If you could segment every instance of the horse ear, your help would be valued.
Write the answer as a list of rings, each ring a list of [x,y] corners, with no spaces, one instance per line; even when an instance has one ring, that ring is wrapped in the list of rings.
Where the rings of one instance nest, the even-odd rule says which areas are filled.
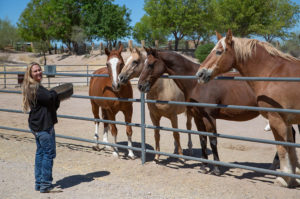
[[[132,54],[133,50],[131,46],[129,49]]]
[[[144,47],[145,52],[146,50],[146,52],[148,56],[151,52],[149,48]]]
[[[226,35],[226,39],[225,40],[226,44],[231,45],[232,43],[232,33],[230,29],[229,29]]]
[[[216,32],[216,36],[218,40],[222,39],[222,35],[216,31],[214,32]]]
[[[108,57],[110,53],[110,52],[107,47],[106,49],[105,47],[105,53]]]
[[[120,55],[123,49],[123,46],[120,42],[119,50],[118,51]]]

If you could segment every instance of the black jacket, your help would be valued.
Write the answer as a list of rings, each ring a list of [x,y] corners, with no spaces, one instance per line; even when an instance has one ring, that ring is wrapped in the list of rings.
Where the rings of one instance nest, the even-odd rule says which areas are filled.
[[[31,103],[30,105],[31,111],[30,110],[28,121],[30,129],[34,131],[35,132],[43,131],[48,129],[56,123],[57,123],[57,115],[56,111],[60,105],[60,101],[58,99],[57,94],[56,92],[52,90],[50,91],[45,88],[41,85],[40,85],[37,90],[36,95],[36,102],[35,104]]]

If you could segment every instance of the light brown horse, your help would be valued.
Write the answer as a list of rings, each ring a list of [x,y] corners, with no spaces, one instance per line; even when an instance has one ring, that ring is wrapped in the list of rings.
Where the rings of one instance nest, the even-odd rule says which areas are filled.
[[[147,99],[166,101],[184,101],[184,95],[180,89],[177,86],[173,80],[169,79],[159,79],[153,86],[147,94]],[[178,128],[178,120],[177,115],[183,113],[187,109],[183,106],[177,105],[164,104],[152,103],[147,103],[150,114],[151,122],[156,126],[160,126],[160,121],[162,117],[166,117],[170,120],[173,128]],[[131,53],[119,75],[119,79],[120,83],[126,84],[131,79],[139,76],[142,71],[146,57],[136,48],[130,49]],[[178,132],[173,132],[174,142],[175,148],[173,153],[183,154],[180,142],[180,136]],[[160,136],[159,129],[155,129],[155,147],[156,151],[160,151]],[[189,154],[192,155],[192,147],[191,134],[188,134],[188,142]],[[187,115],[187,121],[186,125],[187,129],[191,130],[191,116]],[[159,154],[155,154],[155,161],[159,161]]]
[[[174,80],[185,96],[185,100],[188,102],[194,102],[220,104],[228,105],[230,104],[252,106],[256,106],[256,99],[254,94],[250,87],[244,82],[237,84],[233,81],[211,81],[210,83],[203,85],[197,84],[197,80],[193,79],[176,79]],[[164,52],[146,48],[147,53],[147,57],[144,68],[139,79],[138,87],[141,91],[145,92],[149,91],[151,87],[164,72],[168,73],[170,75],[190,76],[196,73],[197,69],[199,68],[199,64],[194,63],[174,52]],[[234,121],[246,121],[256,117],[260,114],[255,111],[219,108],[195,107],[187,106],[188,111],[194,118],[198,131],[205,131],[215,133],[217,133],[216,123],[216,119],[222,119]],[[209,137],[213,155],[214,156],[214,160],[219,161],[219,157],[217,147],[217,137]],[[202,157],[207,159],[208,157],[206,152],[207,138],[206,136],[200,136],[202,151]],[[213,171],[214,174],[219,175],[220,173],[219,167],[215,165]],[[229,73],[230,76],[239,76],[239,73]]]
[[[243,76],[266,77],[300,77],[300,60],[281,52],[266,42],[262,42],[254,39],[238,38],[232,36],[232,32],[229,30],[224,38],[217,33],[218,42],[214,48],[204,61],[196,74],[199,78],[200,83],[211,81],[216,76],[233,68],[237,69]],[[300,109],[300,82],[266,81],[247,81],[255,93],[258,104],[258,106],[275,108],[296,109]],[[292,129],[292,124],[300,124],[300,114],[285,113],[269,112],[261,111],[261,114],[268,119],[274,136],[275,140],[280,141],[293,142]],[[300,174],[300,169],[295,148],[287,146],[277,145],[277,148],[280,160],[280,167],[283,172]],[[283,186],[291,187],[299,185],[300,180],[289,177],[278,177],[276,181]]]
[[[120,85],[117,77],[121,70],[124,65],[124,62],[121,54],[123,47],[122,44],[118,50],[114,50],[110,51],[108,49],[104,49],[107,56],[107,61],[106,63],[107,67],[96,70],[93,74],[109,74],[109,77],[92,77],[90,81],[89,92],[89,96],[93,96],[125,98],[132,98],[133,96],[132,86],[131,86],[130,82],[124,85]],[[119,111],[123,112],[125,118],[125,122],[131,123],[133,110],[132,102],[123,102],[119,101],[105,100],[91,99],[92,111],[95,119],[99,119],[99,108],[101,108],[102,114],[102,118],[105,120],[115,120],[115,116]],[[126,126],[126,131],[128,138],[128,146],[132,146],[132,130],[131,126]],[[114,137],[114,143],[117,143],[117,129],[115,124],[110,124],[112,136]],[[103,141],[108,143],[108,124],[104,123]],[[96,122],[95,131],[95,139],[98,141],[99,122]],[[113,155],[118,157],[118,149],[115,147],[112,148],[114,149]],[[129,150],[129,154],[127,155],[131,158],[135,158],[132,150]],[[96,150],[100,150],[98,144],[92,148]]]

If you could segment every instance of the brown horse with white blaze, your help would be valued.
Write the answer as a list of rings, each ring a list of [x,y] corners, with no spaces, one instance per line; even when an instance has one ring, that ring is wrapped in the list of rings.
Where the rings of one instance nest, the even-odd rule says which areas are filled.
[[[123,47],[121,44],[119,48],[120,49],[109,51],[106,47],[105,52],[107,56],[107,61],[106,63],[107,67],[96,70],[93,74],[109,74],[109,77],[92,77],[90,81],[89,92],[89,96],[113,97],[116,98],[132,98],[133,96],[132,86],[129,81],[127,84],[121,85],[120,84],[117,77],[121,70],[124,65],[124,62],[121,54]],[[132,102],[126,102],[107,100],[91,99],[92,111],[95,119],[99,119],[99,108],[101,108],[102,116],[103,120],[111,120],[115,121],[115,116],[119,111],[123,112],[125,118],[125,122],[131,123],[133,110]],[[126,126],[126,131],[128,138],[128,146],[132,146],[132,130],[131,126]],[[104,123],[103,141],[108,143],[108,135],[109,125],[108,123]],[[117,129],[115,124],[110,124],[110,128],[112,135],[114,138],[114,143],[117,143]],[[95,139],[98,141],[99,122],[95,122]],[[135,158],[132,150],[129,149],[128,157]],[[113,155],[118,157],[118,149],[115,147],[112,148],[114,149]],[[99,150],[98,143],[92,149]]]
[[[256,106],[256,99],[254,94],[250,87],[245,83],[237,84],[233,81],[213,81],[208,84],[203,85],[197,84],[197,80],[193,79],[173,79],[185,95],[185,101],[190,102],[195,102],[230,105],[229,104],[252,106]],[[171,75],[189,76],[194,75],[199,67],[199,64],[194,63],[180,55],[174,52],[157,51],[154,49],[146,49],[147,53],[148,54],[143,71],[139,79],[138,87],[142,92],[146,92],[150,90],[152,85],[154,85],[158,78],[165,72]],[[216,119],[222,119],[234,121],[246,121],[254,118],[259,115],[257,111],[239,110],[235,109],[200,107],[192,106],[187,106],[188,114],[192,115],[196,124],[198,131],[205,131],[215,133],[217,134]],[[217,138],[212,136],[209,138],[214,160],[219,161],[219,157],[217,147]],[[206,159],[208,158],[206,151],[207,140],[207,136],[200,136],[200,139],[202,151],[202,157]],[[220,171],[217,165],[214,165],[213,172],[214,174],[219,175]],[[227,75],[235,76],[239,76],[239,73],[230,73]]]
[[[242,76],[259,77],[300,77],[300,60],[291,56],[281,52],[266,42],[262,42],[254,39],[239,38],[233,37],[232,33],[230,29],[224,38],[218,32],[217,35],[219,41],[214,48],[201,65],[197,73],[200,83],[205,83],[211,80],[218,75],[234,68],[238,70]],[[247,81],[255,93],[258,104],[257,106],[274,108],[295,109],[300,109],[300,97],[299,82],[267,81]],[[275,139],[277,141],[293,142],[292,129],[292,124],[300,124],[300,114],[287,113],[269,112],[261,111],[261,114],[268,119]],[[300,168],[296,152],[295,147],[277,145],[277,149],[280,161],[280,169],[286,173],[300,174]],[[300,180],[289,177],[278,177],[276,181],[283,186],[290,187],[299,186]]]
[[[164,101],[184,101],[184,95],[172,79],[158,79],[151,89],[147,94],[146,98],[148,99]],[[159,127],[161,118],[164,117],[168,118],[171,122],[173,128],[178,128],[178,119],[177,115],[182,113],[186,111],[185,106],[165,104],[153,103],[147,103],[152,124]],[[136,48],[130,49],[131,53],[126,62],[124,67],[119,75],[119,79],[121,83],[126,84],[131,78],[139,77],[144,67],[146,57]],[[175,147],[174,152],[182,155],[183,153],[180,142],[180,136],[178,132],[173,132],[174,142]],[[160,151],[160,129],[154,129],[155,135],[154,133],[155,141],[155,147],[156,151]],[[188,141],[189,155],[192,155],[192,147],[191,134],[188,134]],[[187,129],[191,130],[191,116],[187,115],[187,120],[186,125]],[[155,161],[159,161],[159,154],[155,154]]]

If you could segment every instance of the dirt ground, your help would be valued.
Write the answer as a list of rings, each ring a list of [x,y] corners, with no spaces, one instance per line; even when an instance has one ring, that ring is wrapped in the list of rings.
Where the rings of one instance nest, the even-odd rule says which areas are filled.
[[[81,142],[57,138],[57,157],[55,161],[53,172],[54,176],[54,182],[64,188],[62,193],[41,194],[34,190],[34,156],[36,145],[32,134],[6,130],[0,130],[0,199],[13,198],[27,199],[36,198],[151,198],[231,198],[299,198],[300,189],[289,189],[280,187],[274,183],[275,177],[273,176],[240,169],[228,168],[222,168],[223,175],[219,176],[201,173],[200,163],[190,160],[183,163],[173,158],[161,156],[160,165],[153,162],[154,156],[147,153],[147,162],[142,166],[139,152],[134,153],[139,157],[134,160],[126,158],[127,151],[120,149],[120,158],[114,158],[111,150],[92,151],[92,143]],[[219,139],[218,144],[220,157],[222,161],[263,168],[268,168],[271,164],[275,151],[275,146],[263,144],[246,142],[227,139]],[[247,122],[231,122],[220,120],[216,123],[220,133],[269,139],[273,139],[272,133],[263,131],[266,122],[263,118],[259,117]],[[93,139],[94,129],[94,122],[59,118],[59,122],[55,127],[57,134]],[[58,114],[92,117],[90,102],[85,99],[72,98],[61,103]],[[27,129],[27,114],[0,112],[0,125],[4,126]],[[21,110],[21,94],[6,94],[0,93],[0,108]],[[173,138],[171,132],[161,131],[161,151],[173,153]],[[192,135],[194,156],[200,157],[201,152],[198,136]],[[128,144],[124,126],[118,126],[119,131],[118,138],[118,144]],[[146,134],[147,148],[154,149],[153,130],[147,129]],[[140,103],[134,103],[134,114],[132,122],[140,123]],[[133,141],[135,146],[140,146],[140,129],[134,127]],[[75,95],[87,95],[87,87],[75,87]],[[187,153],[187,135],[181,133],[181,141],[185,154]],[[185,128],[185,117],[182,113],[179,117],[179,128]],[[170,126],[170,122],[166,119],[162,119],[161,126]],[[134,87],[134,98],[139,98],[139,91]],[[152,123],[147,112],[146,119],[147,125]],[[123,117],[121,113],[116,118],[122,121]],[[212,159],[211,150],[208,158]],[[299,135],[296,141],[300,141]]]
[[[91,143],[82,142],[60,138],[57,138],[57,156],[54,163],[53,175],[55,183],[63,188],[63,193],[40,194],[34,190],[34,159],[36,146],[33,134],[0,129],[0,199],[30,199],[34,198],[51,199],[63,199],[67,198],[78,199],[110,198],[115,199],[123,198],[127,199],[136,198],[150,199],[205,198],[239,199],[252,198],[279,198],[300,198],[300,188],[290,189],[280,187],[274,183],[275,176],[239,169],[222,167],[222,176],[216,176],[201,172],[200,167],[201,163],[189,160],[184,163],[176,159],[162,156],[159,164],[153,163],[154,155],[148,153],[146,163],[142,165],[139,152],[135,152],[136,159],[132,160],[127,157],[127,150],[120,149],[120,158],[112,157],[112,150],[93,151]],[[219,157],[222,161],[263,168],[269,168],[273,159],[276,149],[273,145],[218,138]],[[217,120],[217,128],[219,133],[274,140],[272,133],[263,131],[267,121],[260,117],[247,122],[233,122],[221,120]],[[56,134],[78,137],[92,140],[94,135],[94,122],[59,118],[59,122],[55,126]],[[76,98],[72,98],[61,103],[58,114],[63,115],[70,115],[86,117],[93,117],[89,100]],[[27,119],[29,115],[17,113],[0,112],[0,126],[28,129]],[[0,109],[12,109],[21,110],[22,99],[20,94],[14,94],[0,93]],[[171,153],[174,149],[172,132],[161,131],[161,151]],[[193,146],[193,156],[201,158],[201,149],[198,136],[192,134]],[[127,144],[127,137],[125,131],[125,126],[118,125],[118,144]],[[155,148],[153,130],[147,128],[146,133],[147,149]],[[139,147],[141,142],[141,132],[139,128],[133,127],[133,145]],[[133,123],[140,123],[140,103],[134,103]],[[85,86],[76,86],[74,94],[88,96],[88,88]],[[184,149],[184,153],[187,154],[187,135],[181,133],[181,144]],[[179,128],[185,129],[185,117],[183,113],[179,118]],[[162,119],[161,126],[171,127],[170,121]],[[140,94],[134,84],[134,98],[139,98]],[[148,112],[146,112],[146,123],[152,125]],[[121,113],[117,115],[117,121],[124,121],[123,115]],[[297,128],[296,140],[299,144],[300,138]],[[209,159],[213,158],[208,146]],[[10,87],[9,90],[19,90],[19,88]],[[77,59],[85,60],[85,58],[74,58],[73,61]],[[109,140],[111,143],[113,137],[109,136]],[[33,60],[21,61],[28,63]],[[299,149],[297,149],[299,159],[300,155]],[[103,131],[102,124],[99,132]],[[43,83],[48,84],[45,78]]]

